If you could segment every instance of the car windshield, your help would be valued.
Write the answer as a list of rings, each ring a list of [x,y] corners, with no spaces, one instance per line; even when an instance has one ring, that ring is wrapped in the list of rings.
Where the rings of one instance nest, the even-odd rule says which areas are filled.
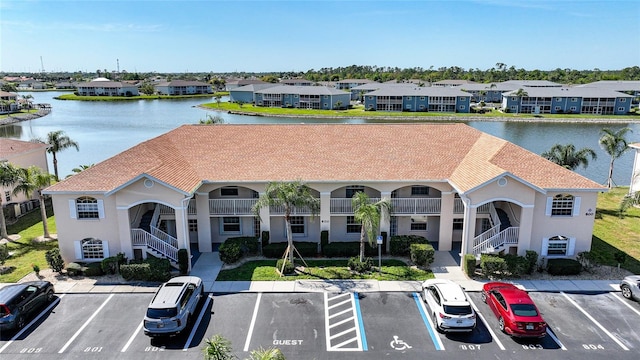
[[[538,313],[534,305],[528,304],[512,304],[511,308],[514,314],[518,316],[529,317],[533,317],[538,315]]]
[[[467,315],[472,314],[472,310],[470,306],[469,305],[463,306],[456,306],[444,305],[444,311],[446,314],[453,315]]]
[[[169,318],[173,317],[177,315],[177,308],[173,307],[175,308],[156,309],[150,308],[147,310],[147,317],[149,318],[158,319],[165,318]]]

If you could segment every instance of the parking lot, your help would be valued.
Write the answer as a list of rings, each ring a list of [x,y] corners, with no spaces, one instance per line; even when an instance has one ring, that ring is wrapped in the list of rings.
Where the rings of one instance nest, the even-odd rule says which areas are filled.
[[[201,359],[205,340],[218,333],[230,340],[234,350],[240,359],[248,358],[250,350],[274,346],[280,348],[288,359],[317,359],[458,358],[466,356],[482,359],[537,359],[541,357],[569,359],[599,359],[606,357],[621,359],[637,359],[640,346],[640,304],[623,299],[619,293],[570,293],[530,292],[549,326],[548,336],[541,340],[516,340],[500,332],[496,318],[477,292],[468,293],[479,314],[476,330],[469,334],[443,334],[436,331],[428,314],[428,308],[416,292],[372,292],[368,293],[257,293],[211,294],[200,303],[194,325],[184,333],[171,339],[151,340],[142,332],[142,319],[153,293],[59,294],[51,306],[20,333],[0,333],[0,356],[3,360],[33,358],[43,359],[96,358],[151,359],[175,357]]]

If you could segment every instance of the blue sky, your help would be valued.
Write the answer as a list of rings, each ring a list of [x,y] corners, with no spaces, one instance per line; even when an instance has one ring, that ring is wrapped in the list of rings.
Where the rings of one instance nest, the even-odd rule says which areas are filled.
[[[142,0],[111,1],[17,0],[0,0],[0,72],[40,71],[42,58],[45,71],[76,71],[117,70],[117,60],[121,69],[130,72],[219,72],[242,71],[250,72],[295,71],[354,65],[435,68],[453,66],[486,70],[500,62],[517,68],[548,70],[557,68],[586,69],[619,69],[640,64],[640,1],[504,0],[396,1],[288,1],[202,0],[198,1]]]

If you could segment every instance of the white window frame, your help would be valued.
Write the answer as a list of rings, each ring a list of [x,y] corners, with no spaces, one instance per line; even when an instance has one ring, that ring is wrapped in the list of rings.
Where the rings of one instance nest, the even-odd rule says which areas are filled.
[[[82,196],[75,199],[70,199],[69,202],[70,218],[84,221],[89,220],[95,220],[104,219],[105,217],[104,205],[103,200],[87,196]],[[89,212],[84,209],[88,203],[78,203],[77,201],[81,199],[95,199],[96,203],[97,216],[87,217],[80,217],[79,214],[82,213]],[[96,211],[91,211],[92,214]]]
[[[580,213],[581,197],[576,196],[568,194],[558,194],[552,197],[547,197],[547,200],[545,214],[546,216],[557,217],[574,217],[579,216]],[[563,204],[568,204],[571,203],[571,207],[563,206]],[[571,200],[566,197],[572,197]],[[553,214],[555,210],[556,214]]]
[[[427,231],[428,229],[428,224],[426,220],[424,221],[416,221],[413,219],[411,219],[410,230],[410,231],[423,232]],[[414,229],[414,225],[420,225],[420,227],[424,226],[424,229],[420,228],[421,229]]]
[[[620,112],[625,110],[625,108],[623,107],[618,107],[618,111]]]
[[[463,110],[467,107],[465,105],[459,105],[459,109]]]
[[[571,98],[571,102],[577,102],[578,101],[576,97],[572,97],[574,98]]]
[[[626,98],[620,98],[620,100],[619,98],[620,102],[626,102]]]
[[[226,217],[221,217],[220,220],[220,233],[223,235],[238,235],[242,234],[242,218],[237,216],[228,216]],[[225,225],[234,225],[237,224],[238,226],[238,230],[232,230],[226,231],[225,229]],[[238,221],[239,222],[233,222],[225,223],[225,219],[236,219],[237,217]]]
[[[561,106],[555,106],[555,111],[557,111],[561,110]]]
[[[562,100],[562,98],[557,97],[556,100],[556,102],[561,102]]]
[[[570,109],[572,111],[576,111],[577,109],[577,107],[575,106],[571,106]]]
[[[74,242],[75,253],[76,259],[81,260],[87,260],[92,261],[105,259],[105,258],[109,257],[109,250],[108,241],[98,239],[90,238],[85,238],[87,239],[79,240]],[[96,256],[98,255],[102,255],[102,257]]]
[[[354,216],[347,216],[346,221],[346,233],[349,234],[361,233],[361,227],[362,225],[356,221]],[[354,227],[358,226],[358,230],[356,231],[353,230],[353,226]],[[351,228],[352,226],[352,231],[350,231],[350,226]]]
[[[291,216],[290,219],[291,223],[292,235],[294,237],[306,237],[307,235],[306,218],[303,216]],[[294,227],[302,227],[302,232],[294,232]],[[285,235],[286,233],[286,220],[285,222]]]
[[[576,239],[565,236],[560,235],[556,235],[548,238],[543,238],[541,252],[541,256],[549,258],[559,258],[570,257],[574,255],[575,251],[575,245]],[[564,245],[565,252],[561,254],[549,254],[550,246],[552,246],[552,249],[559,249],[562,247],[556,247],[559,245]]]
[[[422,95],[420,98],[421,101],[424,101],[425,99],[424,95],[423,97]]]

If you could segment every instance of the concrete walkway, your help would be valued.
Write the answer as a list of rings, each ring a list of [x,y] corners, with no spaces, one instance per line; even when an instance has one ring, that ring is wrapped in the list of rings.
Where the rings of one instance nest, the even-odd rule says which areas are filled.
[[[223,265],[217,252],[199,254],[190,274],[202,278],[206,291],[218,293],[257,292],[421,292],[421,281],[340,280],[306,280],[284,281],[215,281]],[[510,281],[528,291],[564,292],[603,292],[620,291],[619,285],[620,279],[610,280],[516,280]],[[103,284],[84,281],[80,282],[66,281],[54,284],[57,293],[144,293],[155,292],[158,287],[154,284]],[[481,291],[484,282],[471,279],[467,277],[450,252],[444,251],[436,251],[434,261],[431,268],[436,278],[447,279],[454,281],[462,286],[468,291]],[[0,287],[9,284],[0,284]]]

